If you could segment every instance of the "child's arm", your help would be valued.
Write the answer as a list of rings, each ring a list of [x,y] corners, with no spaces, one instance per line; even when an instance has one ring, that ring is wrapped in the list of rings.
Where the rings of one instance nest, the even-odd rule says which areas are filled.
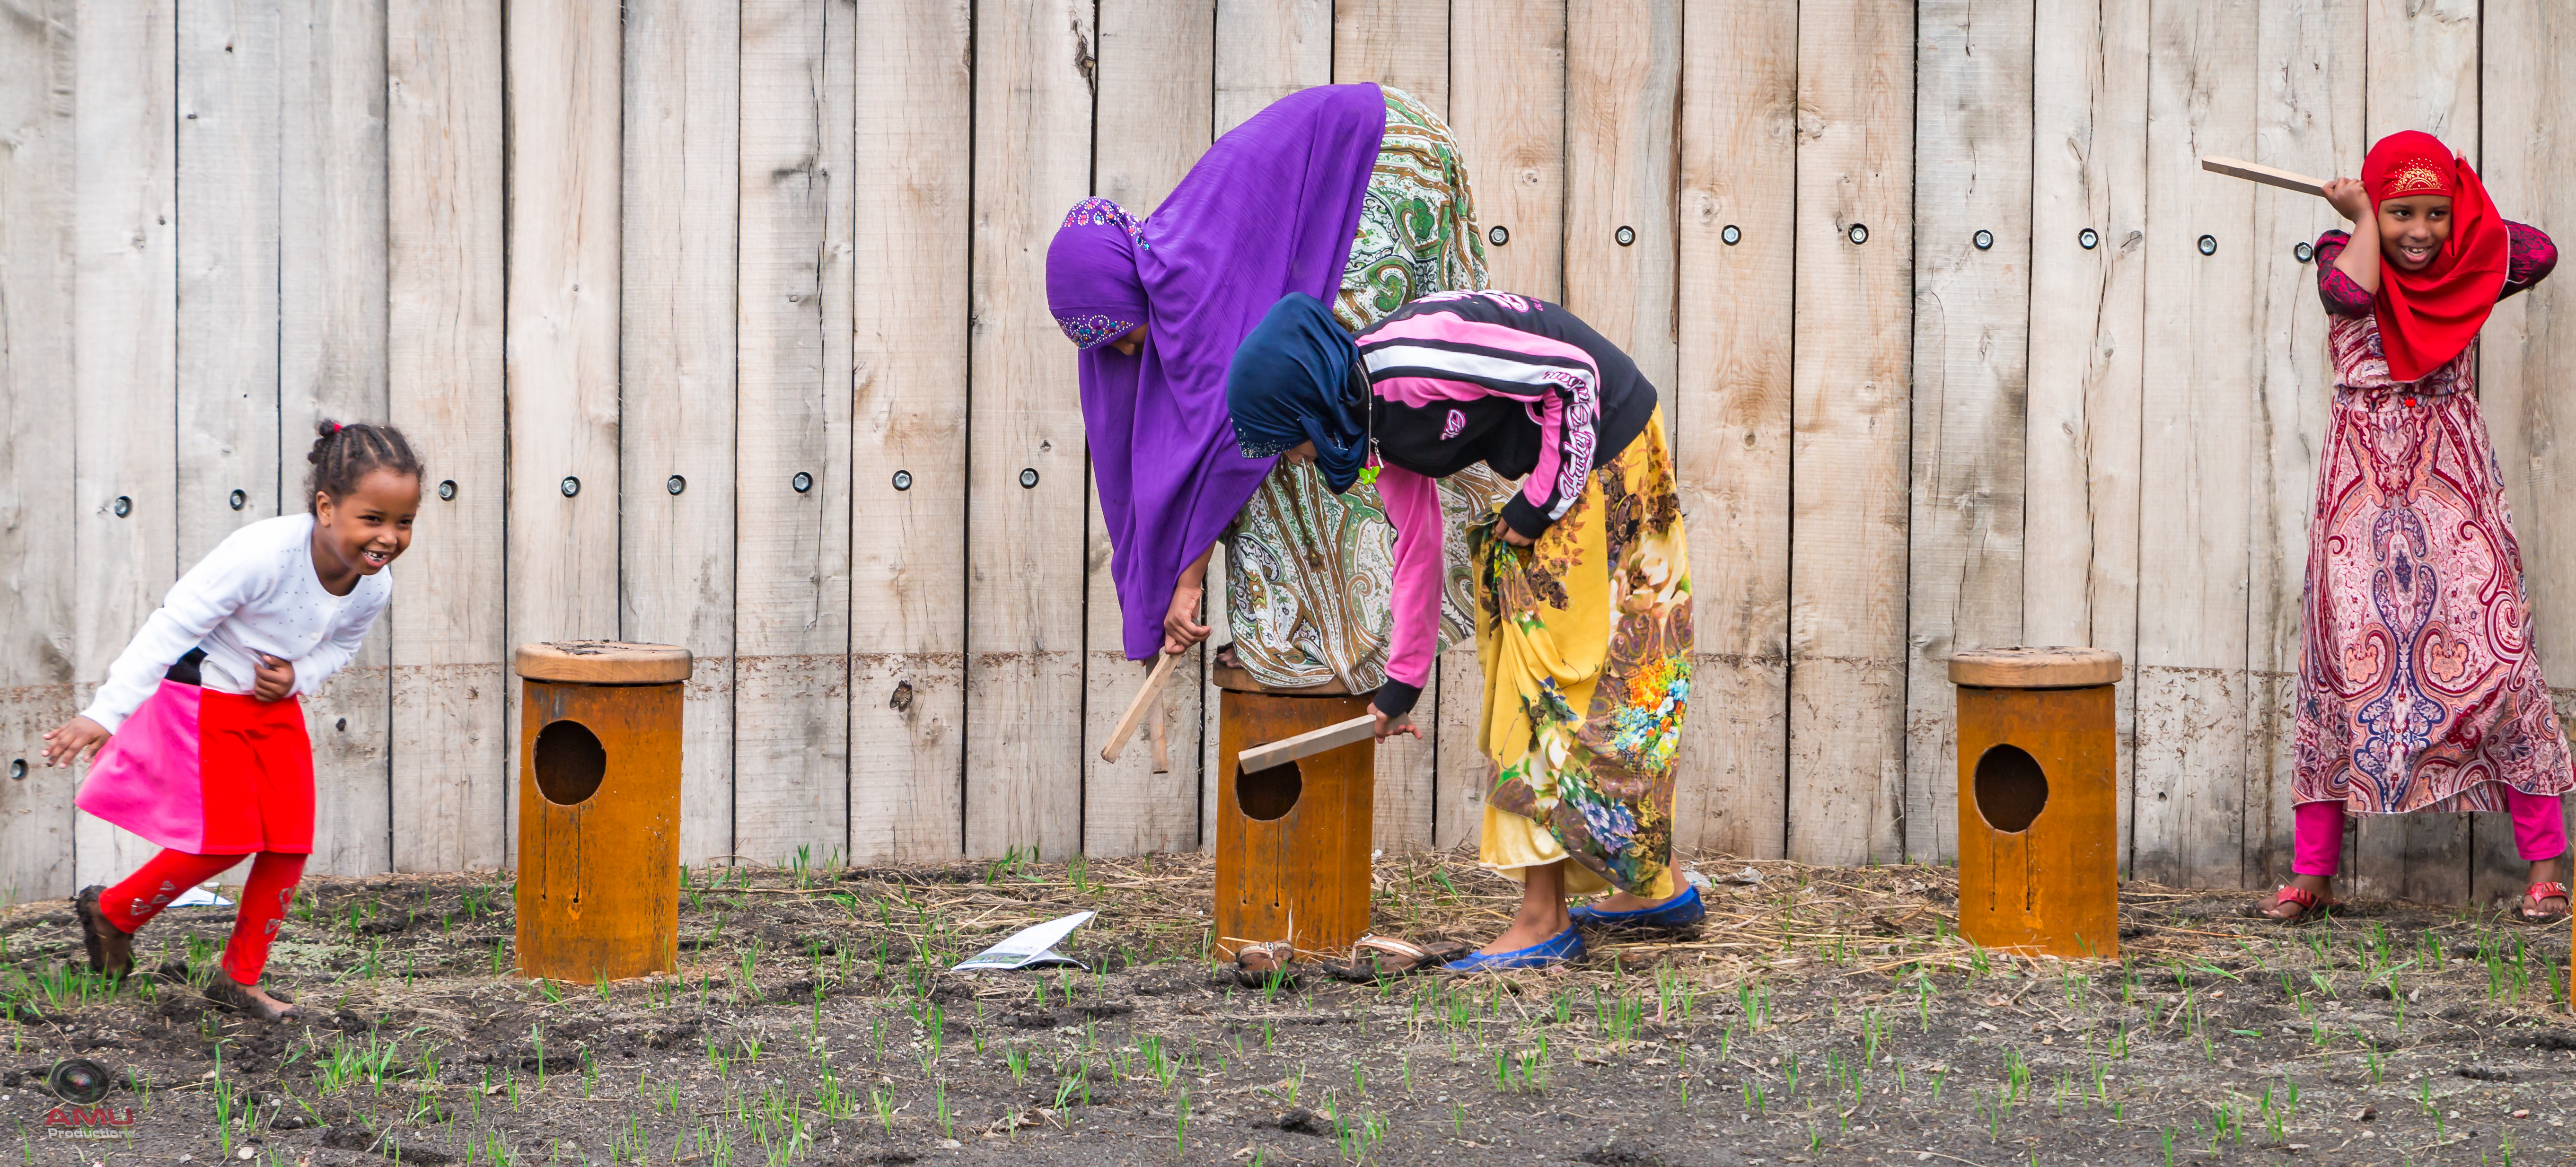
[[[260,584],[259,573],[229,538],[179,580],[110,667],[109,675],[84,711],[45,735],[44,758],[49,765],[70,766],[90,757],[157,688],[168,667],[193,648],[227,616],[248,602]]]
[[[1382,465],[1376,483],[1386,515],[1395,530],[1391,579],[1391,618],[1386,680],[1371,702],[1379,716],[1380,738],[1401,732],[1421,733],[1406,720],[1427,681],[1437,653],[1445,550],[1445,518],[1438,498],[1436,481],[1392,465]]]
[[[2323,194],[2327,201],[2353,225],[2350,242],[2333,261],[2333,268],[2349,277],[2366,293],[2375,297],[2379,290],[2381,274],[2381,250],[2375,211],[2365,186],[2358,179],[2338,178],[2325,183]]]
[[[111,733],[155,691],[169,666],[202,641],[224,619],[251,601],[265,582],[254,560],[230,537],[181,578],[109,668],[109,674],[82,715]]]
[[[2316,240],[2313,259],[2317,266],[2318,293],[2323,306],[2330,315],[2349,317],[2370,316],[2375,310],[2374,296],[2334,265],[2350,242],[2349,233],[2330,229]]]
[[[2499,299],[2530,289],[2549,275],[2554,268],[2558,258],[2554,243],[2547,234],[2529,225],[2508,221],[2509,244],[2507,277]]]
[[[1212,541],[1208,548],[1181,572],[1177,580],[1172,601],[1168,606],[1164,626],[1166,637],[1163,652],[1167,654],[1180,652],[1208,638],[1211,633],[1211,627],[1199,623],[1197,618],[1204,593],[1206,576],[1216,544]]]

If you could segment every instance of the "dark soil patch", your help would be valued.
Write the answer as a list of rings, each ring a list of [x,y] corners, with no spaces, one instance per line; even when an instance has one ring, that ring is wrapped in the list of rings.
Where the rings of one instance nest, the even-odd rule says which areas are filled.
[[[1545,973],[1352,986],[1309,974],[1289,991],[1242,990],[1208,963],[1206,860],[1193,856],[1082,864],[692,872],[679,974],[608,985],[533,984],[510,977],[508,882],[497,874],[311,882],[279,946],[272,982],[298,995],[310,1019],[271,1027],[216,1011],[195,990],[231,921],[225,909],[175,909],[139,939],[164,974],[110,987],[61,970],[81,946],[59,902],[0,914],[0,1127],[29,1163],[208,1163],[248,1147],[260,1164],[650,1164],[1545,1163],[1653,1167],[1770,1163],[2445,1164],[2566,1161],[2575,1154],[2576,1026],[2560,1004],[2568,933],[2388,902],[2321,924],[2287,930],[2235,914],[2251,895],[2125,888],[2122,962],[2028,960],[1979,951],[1955,939],[1952,873],[1927,868],[1823,869],[1756,863],[1759,881],[1710,885],[1711,923],[1691,938],[1607,940],[1581,966]],[[1457,855],[1389,859],[1379,870],[1379,929],[1423,940],[1481,939],[1503,919],[1512,889]],[[1081,907],[1102,913],[1069,947],[1098,972],[956,975],[945,967],[1011,929]],[[68,1056],[94,1060],[123,1081],[100,1105],[75,1108],[47,1094],[48,1070]],[[1697,866],[1715,875],[1748,866],[1712,856]]]

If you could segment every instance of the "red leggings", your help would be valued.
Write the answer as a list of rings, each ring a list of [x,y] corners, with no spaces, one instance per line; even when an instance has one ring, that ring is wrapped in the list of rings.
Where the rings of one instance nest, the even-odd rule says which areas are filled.
[[[307,855],[263,851],[256,856],[239,899],[236,920],[222,963],[225,972],[238,983],[255,986],[261,978],[272,942],[289,907]],[[99,907],[109,922],[131,935],[183,892],[238,864],[245,856],[238,854],[196,855],[165,849],[148,861],[133,875],[103,892]]]
[[[2294,806],[2294,837],[2293,870],[2295,874],[2332,877],[2338,874],[2346,806],[2342,801],[2301,802]],[[2518,856],[2527,861],[2554,859],[2566,853],[2569,845],[2559,797],[2529,795],[2506,785],[2502,794],[2514,824]]]

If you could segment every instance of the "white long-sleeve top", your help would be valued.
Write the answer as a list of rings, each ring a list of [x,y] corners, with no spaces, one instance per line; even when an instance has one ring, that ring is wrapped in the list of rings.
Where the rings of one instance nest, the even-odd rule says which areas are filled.
[[[390,569],[360,579],[347,597],[328,594],[317,576],[310,549],[315,519],[309,514],[269,518],[240,528],[180,578],[114,663],[84,715],[112,732],[154,692],[169,667],[192,648],[205,649],[200,675],[204,688],[241,695],[252,692],[259,655],[265,653],[293,664],[296,695],[312,692],[353,659],[371,625],[390,597]]]

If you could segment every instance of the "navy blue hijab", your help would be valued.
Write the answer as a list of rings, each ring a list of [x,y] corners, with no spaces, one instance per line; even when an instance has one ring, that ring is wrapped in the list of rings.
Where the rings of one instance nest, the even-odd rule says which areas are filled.
[[[1335,322],[1327,305],[1312,296],[1293,291],[1276,302],[1236,350],[1227,376],[1227,401],[1238,443],[1247,458],[1270,458],[1311,439],[1315,446],[1317,466],[1334,494],[1346,492],[1358,478],[1367,454],[1367,403],[1352,385],[1358,351],[1350,336]]]

